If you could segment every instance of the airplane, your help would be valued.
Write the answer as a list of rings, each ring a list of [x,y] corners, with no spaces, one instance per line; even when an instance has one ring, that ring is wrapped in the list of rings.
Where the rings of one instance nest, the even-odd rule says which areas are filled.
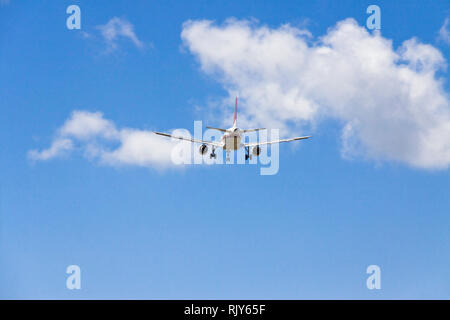
[[[179,136],[175,136],[165,133],[153,131],[155,134],[176,139],[188,141],[194,143],[201,143],[199,150],[200,155],[205,155],[208,151],[208,145],[210,145],[212,149],[209,157],[216,159],[215,148],[223,148],[226,152],[226,161],[229,162],[230,160],[229,154],[231,150],[237,150],[244,147],[246,152],[245,156],[245,160],[252,159],[252,155],[259,156],[261,152],[261,145],[266,145],[285,142],[307,139],[312,136],[307,136],[297,137],[266,142],[242,143],[242,134],[249,132],[254,132],[262,130],[266,130],[266,128],[244,129],[237,128],[237,96],[235,102],[234,121],[232,127],[227,129],[206,126],[206,128],[220,131],[224,133],[220,141],[207,141]],[[252,151],[250,155],[250,148],[252,148]]]

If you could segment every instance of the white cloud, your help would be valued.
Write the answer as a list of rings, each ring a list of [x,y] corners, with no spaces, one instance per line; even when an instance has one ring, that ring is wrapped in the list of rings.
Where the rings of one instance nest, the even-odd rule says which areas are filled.
[[[113,50],[117,48],[117,42],[120,37],[125,38],[131,41],[136,47],[141,48],[144,46],[143,42],[138,38],[134,31],[134,26],[128,21],[117,17],[113,17],[104,25],[97,26],[103,38],[106,42],[110,50]]]
[[[64,136],[72,136],[78,139],[82,139],[83,140],[91,138],[95,136],[101,136],[107,138],[112,138],[117,137],[118,133],[113,123],[110,121],[103,118],[103,114],[99,112],[74,111],[71,116],[60,129],[60,134]]]
[[[54,140],[49,148],[41,151],[33,150],[32,149],[29,153],[29,157],[33,160],[47,160],[55,157],[60,156],[69,151],[72,150],[73,146],[72,140],[65,138],[58,137],[58,138]]]
[[[139,130],[127,128],[117,129],[112,121],[103,118],[103,114],[99,112],[78,111],[74,111],[70,117],[58,131],[56,136],[50,147],[41,151],[37,150],[33,150],[29,151],[29,157],[34,160],[48,160],[57,157],[74,149],[75,146],[82,151],[85,157],[92,160],[97,161],[101,164],[117,166],[120,165],[132,165],[162,168],[174,165],[172,158],[172,152],[174,145],[180,142],[174,142],[167,138],[161,137],[156,135],[150,131]]]
[[[448,44],[450,44],[450,28],[449,24],[450,22],[450,18],[446,18],[443,25],[442,26],[439,31],[439,39],[443,41]]]
[[[156,136],[155,134],[149,131],[130,129],[123,129],[120,133],[120,137],[121,145],[114,150],[108,152],[104,152],[102,156],[102,162],[113,165],[118,164],[123,164],[143,166],[151,166],[156,164],[161,165],[168,165],[171,160],[171,153],[174,146],[169,139]]]
[[[377,160],[391,160],[422,168],[448,168],[450,161],[450,113],[449,96],[443,87],[443,79],[437,78],[436,71],[446,68],[445,60],[439,50],[414,38],[406,41],[395,51],[392,45],[392,41],[381,36],[379,32],[370,33],[351,19],[343,20],[321,37],[314,40],[307,31],[286,25],[273,29],[253,22],[229,19],[222,26],[206,20],[189,21],[184,24],[181,36],[186,47],[198,58],[202,70],[220,81],[231,96],[238,93],[241,99],[240,108],[240,119],[245,118],[245,125],[274,127],[290,131],[306,129],[303,133],[313,129],[324,118],[333,118],[343,124],[342,143],[342,152],[345,157],[362,157]]]

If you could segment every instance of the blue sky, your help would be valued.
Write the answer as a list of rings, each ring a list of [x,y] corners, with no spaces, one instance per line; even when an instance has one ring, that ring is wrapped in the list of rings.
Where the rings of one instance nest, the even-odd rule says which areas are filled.
[[[233,16],[238,21],[257,19],[247,28],[276,30],[285,24],[310,32],[313,40],[323,36],[339,22],[351,17],[364,29],[369,1],[169,1],[159,2],[137,1],[38,1],[29,2],[12,0],[0,6],[0,106],[4,116],[0,128],[3,150],[1,154],[0,251],[0,297],[26,299],[117,299],[349,299],[450,299],[450,175],[445,150],[450,137],[440,133],[441,150],[425,142],[419,149],[402,153],[389,149],[379,149],[370,132],[360,128],[356,136],[364,147],[350,157],[343,156],[343,127],[353,118],[364,121],[371,119],[349,109],[321,109],[313,119],[304,119],[301,109],[295,124],[286,123],[283,102],[260,112],[250,89],[263,84],[236,78],[234,69],[225,69],[230,59],[213,55],[220,50],[205,51],[201,45],[210,43],[210,25],[198,39],[188,34],[182,39],[187,21],[214,20],[225,36]],[[233,95],[237,90],[242,99],[242,118],[248,123],[277,120],[288,135],[298,130],[314,136],[311,140],[280,146],[279,173],[262,177],[259,165],[198,165],[162,168],[151,160],[140,166],[128,158],[123,164],[109,164],[84,156],[82,142],[72,151],[47,159],[30,159],[30,150],[43,151],[59,138],[59,131],[75,109],[99,113],[118,128],[168,131],[177,127],[192,130],[195,119],[216,127],[231,120]],[[450,12],[448,1],[377,1],[381,11],[381,37],[392,40],[394,51],[411,37],[434,48],[424,52],[435,60],[437,51],[448,64],[450,57],[450,43],[438,34]],[[448,69],[430,67],[429,78],[419,69],[411,71],[428,85],[440,84],[436,95],[442,117],[419,128],[445,128],[450,89]],[[114,49],[99,29],[115,17],[132,25],[140,46],[128,36],[117,36]],[[66,267],[79,264],[82,274],[82,290],[66,289]],[[373,264],[381,266],[381,290],[366,289],[366,267]],[[76,3],[81,9],[81,30],[66,29],[66,7]],[[388,87],[377,91],[373,109],[380,114],[388,107]],[[368,122],[380,132],[391,130],[390,124]],[[400,137],[409,132],[401,123],[392,125]],[[337,83],[337,90],[352,89],[353,81]],[[321,108],[322,98],[304,94]],[[206,71],[206,59],[214,65],[214,71]],[[434,119],[430,111],[424,111],[424,118]],[[325,98],[333,91],[323,90]],[[405,107],[397,112],[412,112]],[[427,156],[435,150],[436,157]]]

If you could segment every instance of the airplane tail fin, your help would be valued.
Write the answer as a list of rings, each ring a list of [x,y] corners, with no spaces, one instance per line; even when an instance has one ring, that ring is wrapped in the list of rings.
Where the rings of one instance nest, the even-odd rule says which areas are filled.
[[[234,118],[233,127],[236,127],[237,121],[237,96],[235,99],[235,105]]]

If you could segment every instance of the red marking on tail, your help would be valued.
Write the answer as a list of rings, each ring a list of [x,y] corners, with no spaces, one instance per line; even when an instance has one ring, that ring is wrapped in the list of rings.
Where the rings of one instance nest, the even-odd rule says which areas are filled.
[[[234,126],[236,125],[237,117],[237,97],[236,97],[235,101],[235,105],[234,120]]]

